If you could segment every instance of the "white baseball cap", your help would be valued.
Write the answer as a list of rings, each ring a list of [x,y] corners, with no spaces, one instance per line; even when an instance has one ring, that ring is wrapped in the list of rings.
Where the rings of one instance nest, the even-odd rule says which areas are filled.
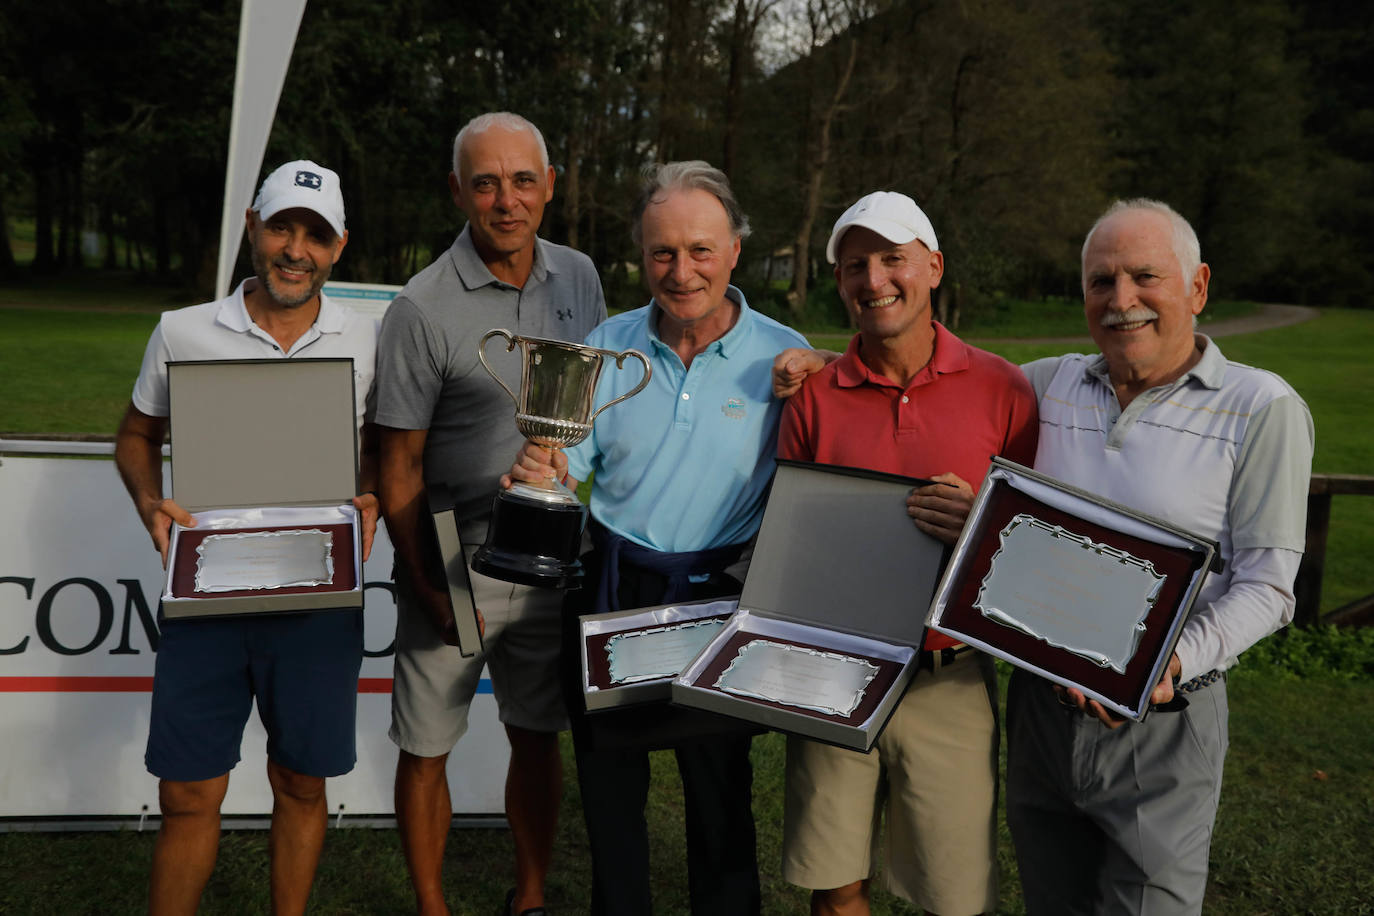
[[[265,221],[285,209],[302,208],[315,212],[329,223],[337,235],[342,236],[345,231],[345,211],[338,173],[309,160],[296,160],[279,166],[264,181],[251,208]]]
[[[898,192],[877,191],[864,196],[848,208],[835,223],[826,248],[826,256],[829,263],[835,263],[841,238],[849,228],[860,226],[871,230],[894,244],[904,244],[918,239],[932,252],[939,250],[937,239],[930,220],[911,198]]]

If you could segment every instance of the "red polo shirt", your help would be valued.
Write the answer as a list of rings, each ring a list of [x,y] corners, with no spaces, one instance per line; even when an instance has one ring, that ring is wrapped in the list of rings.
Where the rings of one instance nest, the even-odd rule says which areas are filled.
[[[1037,449],[1038,419],[1034,393],[1020,369],[1000,357],[967,345],[934,320],[935,344],[931,361],[904,387],[871,371],[859,357],[860,336],[854,336],[843,356],[812,377],[784,408],[778,440],[780,458],[865,468],[924,479],[952,471],[978,489],[994,454],[1031,466]],[[938,649],[956,644],[943,634],[930,633],[925,648]]]

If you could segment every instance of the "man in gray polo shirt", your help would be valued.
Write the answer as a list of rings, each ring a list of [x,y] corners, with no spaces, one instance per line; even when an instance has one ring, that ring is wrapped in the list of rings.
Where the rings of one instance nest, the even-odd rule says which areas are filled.
[[[516,880],[505,907],[514,914],[542,913],[544,880],[550,860],[563,779],[556,734],[567,725],[558,679],[560,592],[513,585],[473,574],[473,594],[485,621],[484,653],[465,660],[454,646],[451,603],[432,534],[430,509],[455,507],[467,553],[482,543],[499,479],[523,441],[513,421],[511,401],[478,362],[478,343],[487,330],[500,327],[521,335],[579,341],[607,315],[598,276],[587,256],[536,237],[545,206],[552,197],[555,176],[539,129],[519,116],[502,112],[475,117],[455,137],[451,195],[469,222],[449,249],[408,283],[389,308],[379,335],[375,415],[381,436],[381,500],[395,550],[398,615],[391,737],[400,748],[395,790],[398,825],[420,913],[448,913],[441,882],[443,852],[452,810],[445,771],[448,753],[466,730],[468,709],[485,663],[512,750],[506,785],[506,811],[515,843]],[[518,360],[498,364],[511,371],[506,384],[518,389]]]
[[[1081,261],[1085,314],[1100,355],[1073,354],[1034,362],[1024,367],[1039,400],[1040,424],[1036,469],[1218,541],[1226,569],[1207,578],[1152,701],[1162,705],[1180,694],[1188,703],[1179,711],[1155,711],[1139,724],[1118,719],[1075,689],[1065,690],[1018,669],[1009,685],[1007,807],[1028,913],[1112,913],[1184,914],[1201,912],[1227,741],[1226,671],[1244,649],[1293,619],[1292,586],[1304,546],[1305,509],[1313,445],[1313,424],[1304,402],[1279,376],[1227,360],[1213,341],[1194,331],[1194,318],[1205,306],[1210,273],[1191,227],[1171,207],[1152,200],[1119,201],[1101,217],[1086,237]]]

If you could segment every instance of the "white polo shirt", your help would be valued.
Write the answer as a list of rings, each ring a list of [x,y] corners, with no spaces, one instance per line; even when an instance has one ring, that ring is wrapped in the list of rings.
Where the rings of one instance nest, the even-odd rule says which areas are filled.
[[[1035,469],[1079,487],[1217,541],[1226,566],[1222,573],[1209,575],[1176,649],[1185,681],[1210,670],[1230,668],[1241,651],[1293,619],[1292,587],[1304,545],[1307,495],[1314,439],[1312,419],[1303,400],[1276,374],[1226,360],[1212,340],[1198,334],[1204,352],[1198,364],[1177,381],[1142,393],[1122,410],[1111,385],[1104,357],[1074,354],[1035,361],[1022,367],[1038,395],[1040,434]]]
[[[146,416],[165,417],[170,415],[166,363],[172,361],[236,359],[301,358],[352,358],[354,363],[355,409],[361,426],[375,372],[376,322],[360,315],[320,294],[320,309],[316,321],[285,353],[269,333],[254,324],[245,307],[244,294],[257,286],[258,280],[249,277],[227,298],[164,313],[150,338],[132,396],[133,405]]]

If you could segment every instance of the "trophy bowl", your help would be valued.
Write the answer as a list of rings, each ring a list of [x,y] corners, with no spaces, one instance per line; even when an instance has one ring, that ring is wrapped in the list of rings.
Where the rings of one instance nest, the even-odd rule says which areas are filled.
[[[607,408],[640,392],[649,382],[652,371],[647,356],[636,350],[618,352],[557,340],[511,335],[506,329],[492,329],[479,343],[479,361],[514,402],[516,427],[527,440],[554,450],[578,444],[590,436],[596,416]],[[578,555],[588,510],[570,489],[555,480],[542,485],[519,481],[496,494],[487,539],[474,555],[471,566],[478,573],[513,583],[556,588],[575,587],[584,573]],[[612,359],[620,370],[628,358],[638,359],[644,367],[643,377],[632,390],[593,409],[597,382],[606,363]],[[521,349],[521,382],[518,396],[494,371],[485,356],[486,343],[493,337],[505,338],[507,352]]]

